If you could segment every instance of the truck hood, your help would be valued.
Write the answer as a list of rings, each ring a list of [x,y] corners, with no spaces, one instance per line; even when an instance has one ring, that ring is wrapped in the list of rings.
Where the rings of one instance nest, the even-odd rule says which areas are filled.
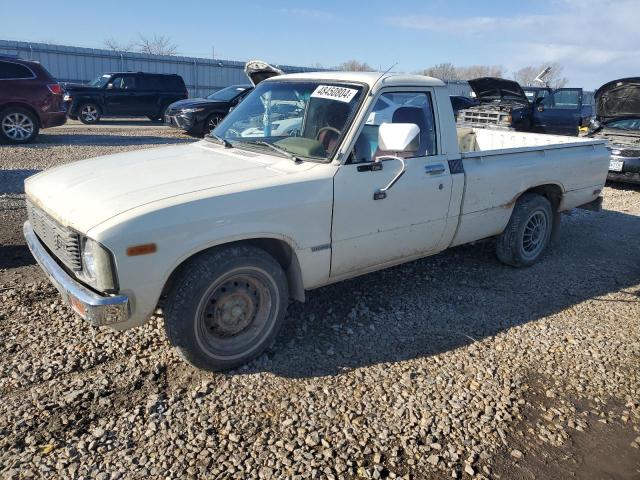
[[[293,174],[314,167],[315,163],[307,162],[297,165],[289,159],[235,148],[227,149],[207,141],[202,141],[193,144],[167,147],[110,155],[72,163],[48,170],[31,177],[25,181],[25,191],[28,199],[63,225],[71,227],[82,233],[121,213],[156,201],[197,191],[213,189],[236,184],[245,184]]]
[[[615,118],[632,117],[640,117],[640,77],[631,77],[612,81],[607,83],[599,88],[594,95],[596,106],[596,118],[601,122],[606,122]]]
[[[481,102],[485,102],[498,100],[513,101],[521,103],[528,104],[529,102],[521,86],[516,81],[493,77],[482,77],[474,79],[468,81],[469,85],[476,95],[476,98]]]
[[[260,60],[250,60],[245,65],[244,71],[254,86],[267,79],[284,74],[284,72],[280,69]]]

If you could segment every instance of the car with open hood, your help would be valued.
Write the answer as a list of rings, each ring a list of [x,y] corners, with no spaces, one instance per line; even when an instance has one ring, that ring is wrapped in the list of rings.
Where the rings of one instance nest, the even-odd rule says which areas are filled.
[[[483,77],[469,80],[469,84],[479,104],[459,111],[457,119],[460,124],[474,127],[485,126],[522,131],[529,131],[531,122],[531,107],[526,95],[519,84],[512,80],[493,77]]]
[[[261,60],[251,60],[245,64],[244,70],[251,84],[247,85],[234,85],[223,88],[204,98],[198,98],[178,101],[168,106],[165,112],[164,119],[165,125],[182,130],[189,134],[199,136],[205,136],[211,133],[230,111],[237,107],[240,102],[250,93],[257,84],[266,79],[283,74],[283,71]],[[298,128],[300,125],[289,121],[276,125],[275,128],[280,128],[284,130]],[[254,126],[247,126],[247,135],[254,135]],[[284,105],[278,108],[286,108]]]
[[[640,184],[640,77],[632,77],[611,81],[600,87],[594,94],[595,99],[596,115],[590,127],[589,137],[600,138],[608,140],[611,153],[611,159],[608,177],[611,180]]]
[[[540,133],[566,135],[578,135],[580,127],[587,124],[591,116],[591,110],[581,88],[562,88],[554,90],[544,87],[528,87],[523,89],[518,82],[501,78],[483,77],[469,80],[469,84],[479,104],[460,111],[457,118],[459,124],[474,127],[486,127],[522,131],[531,131]]]

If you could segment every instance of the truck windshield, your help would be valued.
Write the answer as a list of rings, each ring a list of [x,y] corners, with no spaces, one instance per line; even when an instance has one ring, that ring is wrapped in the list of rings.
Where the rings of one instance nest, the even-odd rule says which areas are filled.
[[[289,154],[298,158],[325,160],[333,155],[352,119],[363,96],[361,86],[343,83],[310,81],[266,81],[260,83],[252,93],[217,126],[211,136],[224,140],[233,147],[262,149],[284,155]],[[270,144],[278,148],[270,148],[265,143]]]

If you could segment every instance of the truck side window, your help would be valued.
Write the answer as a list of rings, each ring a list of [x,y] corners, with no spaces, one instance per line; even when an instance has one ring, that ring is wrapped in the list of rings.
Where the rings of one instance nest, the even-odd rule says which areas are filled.
[[[436,155],[436,138],[434,114],[430,94],[423,92],[389,92],[383,94],[379,97],[364,126],[356,142],[348,163],[367,163],[372,161],[376,156],[390,152],[381,152],[378,148],[378,128],[383,123],[415,123],[420,129],[420,147],[415,157]]]

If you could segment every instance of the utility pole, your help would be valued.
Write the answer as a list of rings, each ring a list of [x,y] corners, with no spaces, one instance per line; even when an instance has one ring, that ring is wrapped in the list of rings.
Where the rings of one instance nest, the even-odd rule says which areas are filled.
[[[212,46],[212,59],[215,59],[215,46]]]

